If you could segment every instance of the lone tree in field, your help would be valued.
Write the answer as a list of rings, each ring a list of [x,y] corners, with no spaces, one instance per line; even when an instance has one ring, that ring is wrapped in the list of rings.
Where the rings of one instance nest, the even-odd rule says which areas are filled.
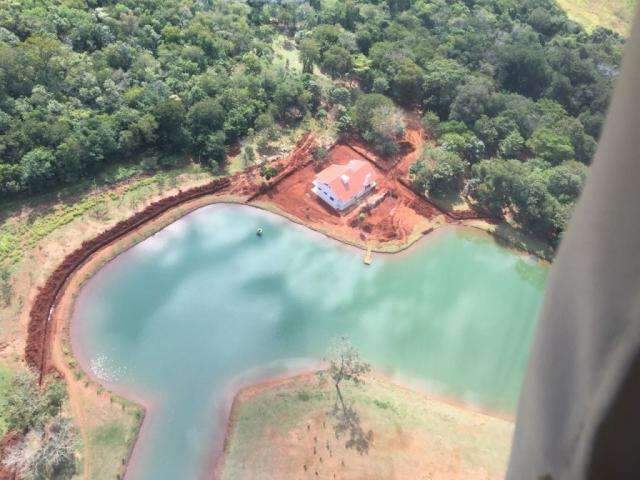
[[[346,401],[341,387],[345,382],[360,385],[364,383],[364,377],[371,369],[370,364],[361,360],[359,352],[351,343],[348,338],[343,336],[335,340],[329,350],[327,359],[329,366],[327,372],[333,382],[336,392],[336,400],[331,414],[336,420],[334,428],[337,439],[346,432],[349,436],[346,444],[346,448],[355,448],[360,454],[367,453],[373,437],[373,432],[369,431],[365,433],[360,424],[360,418],[352,403]]]

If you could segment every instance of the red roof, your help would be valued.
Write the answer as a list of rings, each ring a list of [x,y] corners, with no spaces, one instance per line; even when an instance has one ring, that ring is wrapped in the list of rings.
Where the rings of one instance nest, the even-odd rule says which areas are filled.
[[[344,202],[349,200],[364,189],[369,184],[375,181],[376,174],[374,169],[367,161],[361,160],[351,160],[345,165],[331,165],[316,175],[315,180],[329,185],[337,198]]]

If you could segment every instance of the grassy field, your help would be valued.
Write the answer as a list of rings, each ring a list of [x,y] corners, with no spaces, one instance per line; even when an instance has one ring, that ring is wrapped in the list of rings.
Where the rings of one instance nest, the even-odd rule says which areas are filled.
[[[7,386],[10,379],[10,372],[7,367],[0,364],[0,399],[4,397]],[[3,437],[7,430],[6,423],[3,417],[3,413],[0,408],[0,438]]]
[[[363,455],[344,447],[345,438],[336,439],[332,426],[333,418],[328,414],[334,402],[333,390],[330,385],[319,385],[313,376],[306,375],[261,387],[253,387],[240,393],[235,407],[233,426],[227,439],[228,447],[224,462],[219,465],[221,478],[230,480],[253,479],[308,478],[375,479],[414,478],[443,479],[463,478],[467,480],[503,478],[510,447],[513,426],[511,422],[471,411],[429,398],[376,377],[372,378],[362,387],[347,387],[345,397],[353,401],[362,419],[363,429],[373,431],[374,440],[368,453]]]
[[[637,0],[557,0],[559,5],[566,11],[570,18],[582,24],[588,29],[592,29],[598,26],[606,27],[618,32],[626,36],[629,34],[635,11]]]
[[[142,410],[134,404],[118,397],[103,392],[101,400],[95,401],[96,391],[93,387],[86,390],[87,399],[83,413],[86,417],[87,436],[81,440],[90,442],[89,454],[89,458],[82,458],[81,469],[75,477],[76,479],[89,478],[93,480],[111,480],[123,472],[125,464],[142,420]]]
[[[144,172],[136,165],[117,165],[93,181],[85,181],[71,188],[59,190],[53,194],[36,196],[27,202],[19,201],[0,205],[0,209],[4,212],[0,219],[0,266],[11,266],[20,261],[26,252],[33,248],[38,242],[59,228],[86,214],[96,220],[108,220],[114,214],[113,209],[135,209],[151,194],[163,189],[178,186],[178,177],[184,174],[210,176],[203,169],[192,165],[177,169],[159,172],[142,178],[135,178]],[[133,177],[129,183],[124,184],[119,192],[109,191],[105,188]],[[20,210],[28,211],[27,215],[20,215]]]

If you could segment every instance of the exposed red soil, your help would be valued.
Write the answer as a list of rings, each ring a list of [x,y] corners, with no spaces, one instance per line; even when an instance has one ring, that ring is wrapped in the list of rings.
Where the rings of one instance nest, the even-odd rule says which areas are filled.
[[[285,179],[300,169],[309,164],[313,161],[312,153],[316,143],[314,136],[308,133],[303,136],[298,142],[295,148],[286,158],[281,161],[275,162],[274,167],[278,169],[277,175],[268,181],[264,181],[260,179],[257,168],[252,172],[248,172],[243,176],[253,189],[251,194],[247,200],[249,202],[273,188]]]
[[[3,466],[2,461],[5,457],[6,454],[11,447],[16,444],[22,439],[22,435],[18,433],[14,432],[8,432],[0,441],[0,480],[16,480],[16,475],[15,471],[10,470],[4,467]]]
[[[409,165],[415,158],[423,143],[421,132],[417,131],[407,138],[416,143],[406,148],[407,152],[404,156],[392,159],[383,159],[354,139],[349,139],[332,147],[323,168],[330,164],[344,164],[353,159],[370,161],[377,173],[375,193],[368,198],[388,192],[382,201],[371,208],[366,206],[367,199],[343,214],[338,213],[333,210],[311,192],[311,184],[320,167],[308,162],[279,180],[272,188],[259,192],[253,200],[258,203],[267,201],[311,227],[354,243],[366,242],[375,248],[384,243],[393,241],[403,243],[407,241],[410,236],[419,234],[433,227],[435,223],[447,223],[451,220],[437,207],[415,193],[402,182],[403,172],[398,169],[398,165]],[[363,206],[367,212],[363,221],[359,217]]]

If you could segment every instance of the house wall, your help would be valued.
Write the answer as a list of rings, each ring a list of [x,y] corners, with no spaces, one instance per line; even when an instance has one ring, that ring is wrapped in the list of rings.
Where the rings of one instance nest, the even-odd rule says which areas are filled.
[[[354,204],[371,190],[375,185],[374,181],[364,189],[359,192],[347,202],[340,201],[334,194],[331,188],[326,184],[320,182],[314,181],[312,191],[319,197],[337,211],[342,211],[348,208]]]
[[[341,210],[345,208],[340,200],[335,197],[330,187],[325,184],[320,182],[314,181],[312,191],[319,197],[333,208],[337,210]]]

